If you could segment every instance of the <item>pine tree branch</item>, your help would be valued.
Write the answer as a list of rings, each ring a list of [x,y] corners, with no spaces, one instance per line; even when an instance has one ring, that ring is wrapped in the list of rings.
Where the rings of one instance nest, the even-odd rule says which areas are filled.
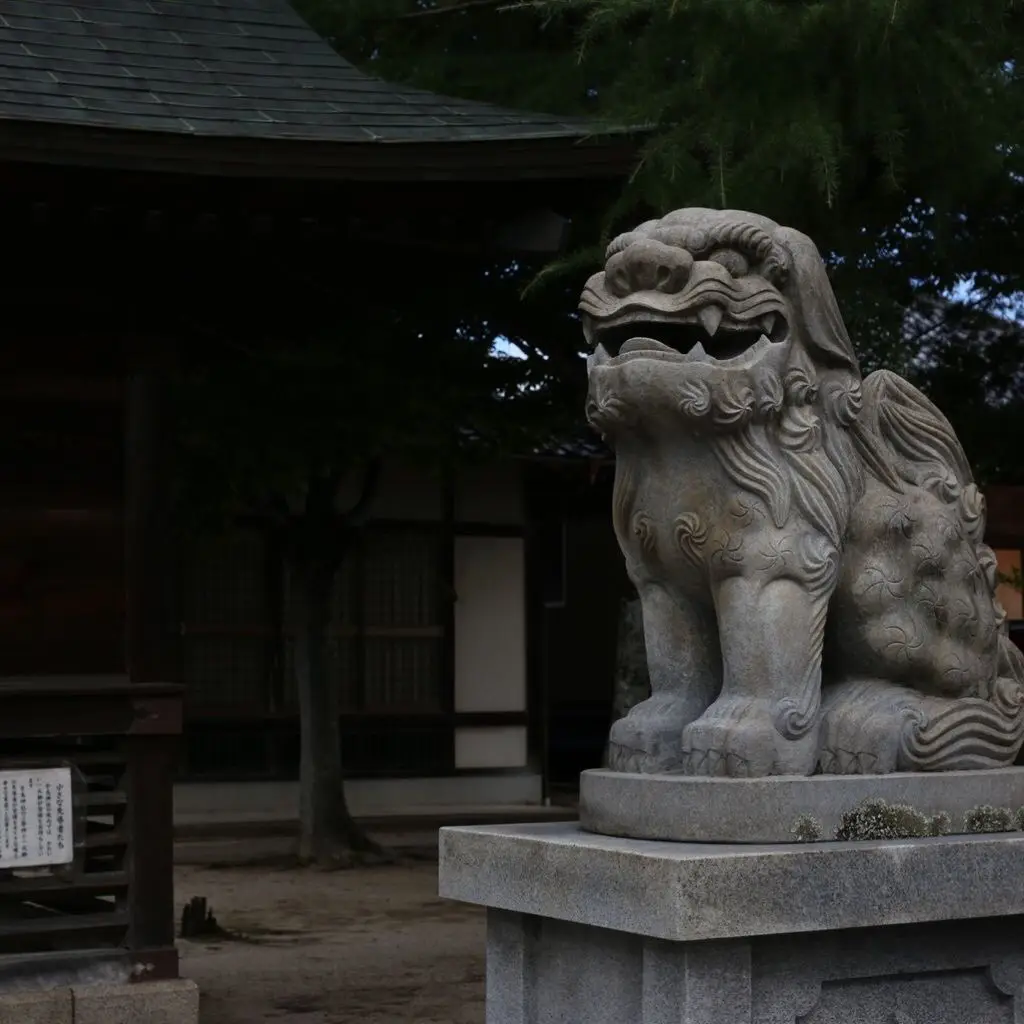
[[[416,11],[399,16],[399,20],[415,19],[456,13],[473,8],[495,8],[499,10],[508,10],[524,4],[510,3],[506,0],[458,0],[460,1],[428,9]]]

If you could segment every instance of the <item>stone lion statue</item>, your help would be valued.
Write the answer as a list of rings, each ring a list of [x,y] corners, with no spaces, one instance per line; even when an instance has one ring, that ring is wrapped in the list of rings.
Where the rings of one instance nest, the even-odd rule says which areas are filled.
[[[609,743],[611,769],[721,776],[982,769],[1012,764],[1024,739],[1024,657],[1009,640],[996,594],[996,557],[984,542],[985,504],[951,424],[924,395],[902,378],[883,369],[863,379],[819,253],[810,238],[755,214],[685,208],[639,226],[610,243],[605,268],[586,283],[580,305],[590,355],[587,417],[616,450],[613,524],[641,603],[652,693],[614,726]]]

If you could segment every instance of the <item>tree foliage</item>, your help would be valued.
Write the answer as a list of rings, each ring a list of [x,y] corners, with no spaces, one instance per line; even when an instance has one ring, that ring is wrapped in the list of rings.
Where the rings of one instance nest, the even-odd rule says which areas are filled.
[[[299,7],[344,55],[374,74],[461,96],[646,128],[635,174],[601,222],[577,233],[593,241],[639,216],[696,204],[753,209],[810,233],[826,256],[835,288],[866,370],[883,365],[907,372],[948,408],[973,457],[983,457],[986,441],[1020,424],[1020,390],[987,413],[988,376],[1024,362],[1024,340],[1011,333],[998,347],[974,351],[963,331],[931,349],[931,360],[921,363],[913,332],[902,331],[905,312],[918,298],[972,285],[972,301],[963,313],[977,317],[1024,292],[1024,158],[1018,142],[1024,107],[1021,73],[1024,9],[1016,0],[541,0],[297,0]],[[1024,474],[1005,452],[985,469],[1004,479]],[[949,384],[967,375],[970,384],[953,395]]]
[[[345,55],[377,74],[460,95],[563,113],[585,114],[652,129],[629,194],[658,209],[697,204],[751,208],[806,230],[828,248],[853,259],[913,214],[930,223],[903,226],[932,232],[927,273],[942,271],[944,251],[958,244],[957,218],[977,205],[1005,207],[1009,172],[1021,168],[1015,141],[1024,111],[1017,65],[1024,29],[1020,5],[1011,0],[673,0],[548,0],[522,5],[432,0],[300,0],[299,6]]]
[[[400,247],[378,251],[364,247],[340,280],[313,265],[301,266],[282,279],[277,265],[267,279],[252,278],[253,293],[305,296],[304,301],[234,306],[200,297],[202,317],[187,324],[197,339],[180,382],[181,506],[204,529],[244,510],[269,512],[300,509],[308,481],[315,476],[358,474],[369,459],[401,452],[405,458],[439,461],[497,451],[522,453],[567,429],[576,418],[586,380],[578,364],[579,328],[566,313],[573,307],[564,283],[522,301],[522,288],[539,266],[496,255],[437,259],[412,251],[404,254],[405,273],[380,271],[404,255]],[[415,264],[429,259],[430,274],[420,273]],[[511,344],[523,358],[507,354]],[[499,337],[508,345],[495,349]]]

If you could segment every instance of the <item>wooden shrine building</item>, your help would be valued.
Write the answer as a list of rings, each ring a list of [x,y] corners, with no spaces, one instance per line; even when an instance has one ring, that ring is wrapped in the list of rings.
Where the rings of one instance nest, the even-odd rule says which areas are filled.
[[[396,281],[440,247],[557,246],[559,219],[621,179],[633,162],[634,145],[626,136],[589,138],[589,126],[434,95],[374,80],[344,61],[281,0],[0,0],[0,214],[6,258],[0,286],[6,316],[0,358],[0,772],[70,766],[74,787],[73,862],[40,872],[0,858],[0,994],[17,979],[58,969],[73,978],[111,977],[144,980],[177,976],[172,883],[172,791],[181,726],[229,729],[199,693],[183,694],[182,571],[174,543],[168,390],[182,345],[201,344],[211,322],[230,314],[242,324],[310,302],[310,281],[327,282],[332,316],[345,306],[345,261],[374,257]],[[470,764],[480,764],[491,735],[513,749],[533,726],[525,694],[511,710],[484,692],[458,708],[447,676],[427,703],[399,712],[378,706],[373,721],[379,735],[403,725],[429,737],[453,771],[457,744]],[[464,572],[479,583],[494,558],[511,568],[506,602],[522,602],[522,518],[480,512],[491,489],[485,480],[469,486]],[[271,700],[249,724],[261,734],[295,711]],[[412,624],[414,639],[435,635]]]

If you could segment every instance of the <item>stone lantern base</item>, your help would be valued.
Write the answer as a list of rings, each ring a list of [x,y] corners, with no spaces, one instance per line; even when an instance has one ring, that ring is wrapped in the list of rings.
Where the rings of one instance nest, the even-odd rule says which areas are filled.
[[[901,841],[786,845],[720,845],[619,839],[585,833],[575,824],[445,828],[440,839],[440,895],[488,907],[487,1024],[1022,1024],[1024,1015],[1024,834],[961,836]]]

